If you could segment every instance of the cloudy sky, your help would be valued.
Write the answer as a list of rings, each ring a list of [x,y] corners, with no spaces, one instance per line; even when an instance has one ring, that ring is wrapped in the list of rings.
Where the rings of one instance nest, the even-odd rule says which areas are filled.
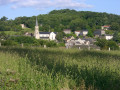
[[[4,16],[8,17],[9,19],[13,19],[20,16],[30,16],[42,14],[46,14],[50,12],[52,10],[67,9],[65,8],[74,9],[80,11],[87,11],[104,12],[111,13],[120,15],[120,0],[0,0],[0,18]]]

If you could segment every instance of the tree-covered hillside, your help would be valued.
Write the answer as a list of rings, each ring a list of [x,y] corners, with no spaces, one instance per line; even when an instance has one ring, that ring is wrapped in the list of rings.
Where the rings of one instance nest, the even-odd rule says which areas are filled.
[[[91,30],[100,29],[102,25],[111,25],[111,29],[114,30],[118,30],[116,31],[120,30],[120,16],[118,15],[103,13],[96,12],[84,11],[78,11],[66,9],[61,9],[63,10],[55,10],[51,11],[49,14],[38,15],[38,21],[40,26],[40,30],[43,31],[50,31],[48,30],[59,32],[63,30],[64,29],[72,29],[73,31],[76,30],[86,29]],[[7,17],[2,17],[0,20],[0,31],[7,31],[11,30],[14,31],[18,30],[17,31],[21,30],[20,24],[25,24],[27,27],[32,29],[33,31],[34,29],[36,17],[34,16],[30,17],[18,17],[14,19],[16,20],[7,20]]]

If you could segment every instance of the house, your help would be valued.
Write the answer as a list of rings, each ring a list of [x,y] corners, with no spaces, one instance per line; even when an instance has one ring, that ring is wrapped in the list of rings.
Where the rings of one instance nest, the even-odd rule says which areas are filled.
[[[66,34],[71,34],[71,30],[69,29],[65,29],[62,31]]]
[[[91,38],[82,38],[84,39],[79,38],[77,39],[72,39],[69,41],[65,43],[66,48],[72,48],[85,49],[99,49],[97,50],[101,49],[95,45],[94,44],[95,40]]]
[[[67,48],[72,48],[75,44],[76,43],[72,40],[68,41],[70,42],[65,43],[66,48],[69,49]]]
[[[113,37],[113,35],[107,35],[109,34],[105,35],[105,39],[107,40],[111,40]]]
[[[65,43],[66,48],[72,48],[73,46],[86,45],[90,45],[90,41],[87,41],[83,39],[78,38],[80,39],[72,39]]]
[[[33,34],[28,32],[27,32],[23,35],[26,36],[33,36]]]
[[[97,46],[93,44],[90,44],[90,41],[88,41],[81,39],[77,39],[79,40],[72,40],[66,43],[65,44],[65,45],[67,49],[72,48],[85,49],[91,50],[90,49],[100,50],[100,47]]]
[[[105,25],[100,27],[102,28],[100,29],[105,30],[109,30],[110,29],[110,25]]]
[[[75,39],[72,35],[71,37],[67,37],[65,40],[65,42],[69,42],[71,40]]]
[[[100,29],[94,31],[94,35],[95,37],[99,37],[103,35],[105,35],[105,31]]]
[[[56,33],[54,32],[39,32],[39,35],[40,39],[49,40],[56,40]]]
[[[36,19],[36,23],[34,35],[36,39],[40,39],[49,40],[56,40],[56,34],[58,33],[52,32],[39,32],[39,28],[37,18]]]
[[[20,24],[22,28],[22,29],[27,28],[24,24]]]
[[[88,34],[88,30],[82,30],[80,34],[80,35],[85,36]]]
[[[91,42],[90,43],[90,45],[93,45],[96,41],[96,39],[90,38],[83,38],[83,40]]]
[[[120,47],[120,43],[118,43],[119,49]]]
[[[75,36],[79,36],[80,35],[80,31],[75,31],[74,33],[77,35]]]

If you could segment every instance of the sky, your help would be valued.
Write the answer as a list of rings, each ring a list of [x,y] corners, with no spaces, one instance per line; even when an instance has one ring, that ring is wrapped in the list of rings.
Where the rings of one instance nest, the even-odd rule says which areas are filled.
[[[103,12],[110,13],[120,15],[120,0],[0,0],[0,18],[4,16],[8,17],[10,19],[15,19],[17,17],[25,16],[29,17],[32,16],[36,16],[40,14],[47,14],[51,11],[53,10],[68,9],[74,9],[78,11],[86,11]]]

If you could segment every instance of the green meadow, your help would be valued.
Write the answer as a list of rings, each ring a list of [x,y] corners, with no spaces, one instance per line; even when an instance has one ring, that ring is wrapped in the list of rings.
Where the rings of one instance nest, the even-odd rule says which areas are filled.
[[[13,47],[0,47],[0,90],[120,90],[120,51],[92,51],[71,49],[67,50],[68,49],[50,48],[45,48],[47,49],[39,48],[35,48],[31,47],[27,48]]]

